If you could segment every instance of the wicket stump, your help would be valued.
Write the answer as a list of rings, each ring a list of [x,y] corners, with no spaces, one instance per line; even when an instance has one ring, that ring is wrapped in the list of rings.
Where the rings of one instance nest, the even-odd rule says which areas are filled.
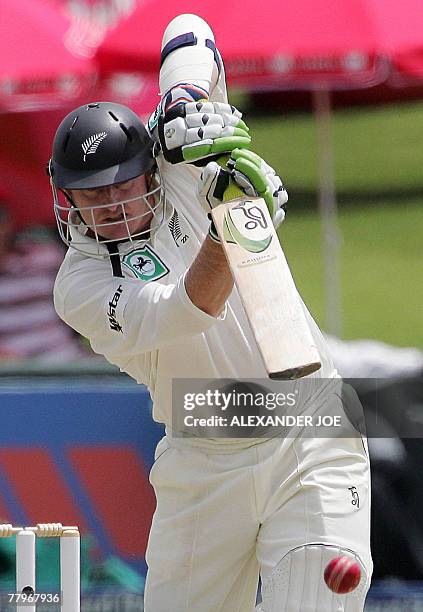
[[[37,597],[35,576],[36,564],[36,537],[60,537],[61,612],[80,612],[80,534],[77,526],[64,526],[60,523],[41,523],[33,527],[14,527],[9,524],[0,525],[0,538],[16,536],[16,594],[17,612],[36,612],[36,605]],[[27,595],[25,605],[19,605],[19,597],[22,593]],[[31,605],[31,595],[35,605]]]

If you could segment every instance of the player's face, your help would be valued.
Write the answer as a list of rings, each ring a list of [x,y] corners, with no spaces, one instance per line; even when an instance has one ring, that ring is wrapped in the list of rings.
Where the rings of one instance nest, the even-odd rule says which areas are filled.
[[[143,175],[125,182],[97,188],[87,189],[70,190],[70,194],[86,225],[106,239],[113,240],[125,239],[130,235],[134,235],[148,228],[151,222],[153,215],[147,198],[143,197],[148,191],[145,176]]]

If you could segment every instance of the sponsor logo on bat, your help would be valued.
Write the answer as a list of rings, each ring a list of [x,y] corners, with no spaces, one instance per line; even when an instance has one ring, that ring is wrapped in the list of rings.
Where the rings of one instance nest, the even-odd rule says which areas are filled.
[[[261,209],[252,200],[245,200],[230,208],[226,213],[224,219],[224,235],[226,242],[236,243],[244,249],[252,253],[263,253],[269,246],[272,240],[272,233],[265,215]]]

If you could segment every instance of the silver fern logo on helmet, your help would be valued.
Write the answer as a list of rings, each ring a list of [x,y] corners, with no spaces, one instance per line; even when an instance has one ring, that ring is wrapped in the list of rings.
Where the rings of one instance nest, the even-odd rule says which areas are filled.
[[[84,153],[83,161],[85,162],[87,155],[96,153],[98,147],[101,142],[106,138],[107,134],[106,132],[102,132],[93,135],[87,138],[81,145]]]

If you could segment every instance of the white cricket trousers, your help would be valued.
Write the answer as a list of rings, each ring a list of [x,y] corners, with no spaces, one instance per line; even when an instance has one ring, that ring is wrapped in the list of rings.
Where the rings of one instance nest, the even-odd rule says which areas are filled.
[[[159,442],[150,476],[157,498],[157,507],[153,518],[146,558],[148,566],[145,599],[145,612],[252,612],[255,606],[259,572],[264,581],[285,555],[294,548],[315,542],[347,548],[357,554],[367,570],[367,591],[372,570],[370,547],[370,489],[369,466],[366,442],[358,435],[350,438],[298,438],[270,439],[241,450],[232,447],[216,450],[190,445],[184,440],[165,437]],[[330,594],[323,580],[323,568],[319,566],[316,571],[321,579],[321,588]],[[279,612],[302,612],[297,606],[295,610],[290,608]],[[288,578],[298,582],[302,578],[297,575]]]

